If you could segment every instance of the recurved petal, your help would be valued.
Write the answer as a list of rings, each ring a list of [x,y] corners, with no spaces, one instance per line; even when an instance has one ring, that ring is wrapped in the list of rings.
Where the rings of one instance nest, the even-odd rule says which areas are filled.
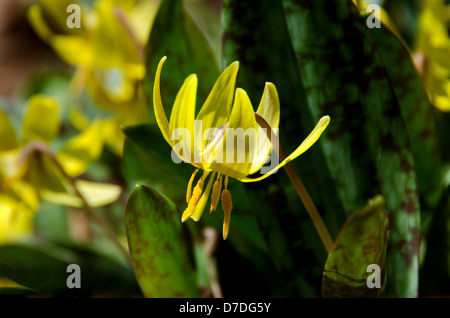
[[[278,131],[280,115],[280,104],[277,90],[274,84],[267,82],[258,109],[256,113],[263,117],[273,130],[276,135]],[[258,126],[258,133],[257,146],[255,149],[254,158],[249,173],[252,174],[261,169],[261,168],[267,160],[271,150],[272,146],[265,129]]]
[[[197,76],[192,73],[185,81],[177,95],[172,109],[169,126],[170,137],[174,145],[179,140],[182,142],[183,150],[189,150],[188,153],[183,152],[181,159],[182,159],[188,162],[192,162],[194,129],[195,111],[197,84]]]
[[[275,171],[279,169],[291,161],[299,156],[312,146],[316,142],[328,125],[330,121],[330,116],[323,116],[319,122],[313,130],[304,141],[300,144],[298,148],[287,157],[276,167],[267,173],[257,178],[244,178],[239,181],[246,182],[253,182],[260,181],[268,177]]]
[[[225,69],[216,82],[207,99],[203,105],[196,119],[202,121],[202,137],[207,128],[218,128],[226,124],[230,116],[232,105],[236,79],[239,66],[239,62],[234,62]],[[203,140],[201,150],[206,146],[207,140]]]
[[[166,141],[172,146],[172,145],[169,133],[169,125],[164,109],[161,96],[160,84],[161,70],[164,63],[167,58],[165,55],[160,61],[158,65],[156,74],[155,78],[153,96],[153,103],[156,120],[159,127]]]
[[[262,116],[273,129],[278,128],[279,124],[280,114],[280,105],[278,93],[276,88],[273,83],[267,82],[258,108],[257,113]]]

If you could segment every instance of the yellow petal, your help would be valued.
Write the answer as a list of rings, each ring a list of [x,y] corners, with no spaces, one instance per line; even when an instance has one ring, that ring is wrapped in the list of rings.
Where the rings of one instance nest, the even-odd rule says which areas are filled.
[[[224,137],[215,148],[215,156],[213,153],[213,158],[216,162],[209,163],[207,167],[212,170],[237,179],[241,179],[248,175],[254,158],[254,152],[257,147],[257,126],[255,118],[254,111],[247,93],[243,89],[237,88],[233,107],[225,133]]]
[[[93,53],[93,49],[91,43],[86,39],[80,36],[74,35],[55,35],[50,39],[50,44],[56,52],[60,58],[70,65],[79,66],[92,67]]]
[[[91,30],[89,39],[93,47],[93,67],[104,69],[114,67],[122,68],[128,76],[134,74],[139,75],[139,70],[136,74],[136,69],[132,69],[134,64],[137,68],[142,62],[137,44],[132,34],[125,15],[120,6],[116,6],[108,1],[97,1],[96,6],[96,12],[97,22],[94,28]]]
[[[39,204],[39,198],[34,186],[30,184],[19,179],[9,185],[0,192],[0,205],[4,205],[8,207],[14,211],[18,213],[20,212],[32,215],[37,211]]]
[[[105,206],[114,202],[118,199],[122,192],[122,189],[119,185],[106,183],[88,181],[86,180],[76,180],[76,185],[79,190],[90,206],[93,207]]]
[[[163,64],[167,58],[165,55],[160,61],[158,65],[154,83],[153,100],[154,111],[157,123],[165,139],[169,144],[169,145],[173,146],[172,142],[170,138],[169,129],[169,125],[164,109],[161,96],[160,83],[161,71]]]
[[[122,190],[120,186],[112,184],[103,183],[80,180],[76,180],[76,186],[83,196],[84,198],[91,207],[97,207],[110,204],[116,201],[119,197]],[[42,189],[40,192],[41,197],[46,200],[53,203],[72,207],[83,208],[83,201],[75,194],[67,192],[55,192],[48,189]]]
[[[67,174],[73,177],[77,176],[85,172],[89,165],[98,159],[99,159],[103,149],[102,126],[102,121],[95,120],[89,127],[79,134],[72,138],[64,145],[62,149],[58,151],[56,155]]]
[[[40,140],[48,143],[56,136],[60,127],[59,108],[58,102],[53,98],[47,97],[43,95],[35,95],[30,98],[24,118],[23,123],[23,132],[25,141]]]
[[[274,84],[270,83],[266,83],[264,91],[257,113],[262,116],[271,127],[273,129],[277,129],[279,125],[280,111],[280,106],[278,93]],[[258,125],[258,132],[257,147],[255,151],[253,162],[250,168],[249,174],[252,174],[260,170],[261,168],[267,160],[271,150],[272,146],[265,130]]]
[[[273,83],[267,82],[258,108],[257,113],[263,117],[272,128],[278,128],[279,124],[280,116],[280,106],[278,93],[276,88]]]
[[[25,170],[28,162],[23,162],[22,157],[22,153],[23,147],[19,147],[12,150],[0,152],[0,181],[3,179],[7,179],[12,178],[17,179],[21,177]]]
[[[269,172],[257,178],[248,178],[240,179],[240,181],[245,182],[254,182],[262,180],[270,176],[273,172],[278,170],[286,164],[299,156],[307,150],[316,142],[328,125],[330,121],[330,116],[323,116],[319,122],[313,130],[294,152],[293,152],[276,167]]]
[[[17,205],[12,208],[4,204],[0,204],[0,243],[8,243],[18,241],[27,238],[32,235],[33,227],[33,214],[26,213],[22,211],[20,206],[20,202],[17,202]],[[0,194],[0,200],[3,201],[3,199]]]
[[[131,28],[133,29],[133,33],[141,45],[145,45],[148,41],[151,29],[160,5],[162,1],[155,1],[151,0],[149,1],[140,1],[135,4],[131,11],[128,15]]]
[[[42,7],[37,4],[33,4],[29,9],[27,13],[28,20],[31,25],[34,29],[34,30],[41,39],[45,41],[49,41],[53,33],[47,25],[43,16]]]
[[[170,136],[173,144],[175,144],[180,138],[184,150],[189,153],[183,152],[181,159],[187,162],[193,162],[194,147],[193,146],[195,111],[196,99],[197,83],[197,76],[192,73],[185,81],[177,95],[172,110],[169,125]]]
[[[219,77],[197,116],[197,120],[201,120],[202,124],[202,137],[204,134],[206,129],[211,128],[218,128],[227,123],[230,116],[236,79],[239,66],[239,62],[234,62],[226,68]],[[203,140],[201,148],[199,151],[201,151],[205,148],[207,141]]]
[[[198,173],[199,169],[196,169],[192,175],[191,176],[188,184],[186,196],[186,201],[188,204],[192,196],[192,185],[196,175]]]

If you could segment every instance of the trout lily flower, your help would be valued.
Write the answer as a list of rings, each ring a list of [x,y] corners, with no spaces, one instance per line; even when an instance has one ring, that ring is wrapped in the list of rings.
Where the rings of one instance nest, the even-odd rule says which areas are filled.
[[[160,60],[156,73],[153,96],[155,118],[164,138],[172,148],[172,159],[188,162],[197,168],[192,175],[188,183],[186,197],[187,207],[181,217],[182,223],[190,218],[199,221],[210,197],[210,213],[216,210],[220,199],[224,213],[223,230],[223,239],[228,237],[232,204],[231,195],[228,189],[228,181],[230,177],[243,182],[253,182],[263,180],[311,147],[318,139],[329,123],[329,116],[322,117],[316,127],[297,149],[274,167],[261,176],[254,178],[248,176],[262,170],[272,151],[272,144],[266,131],[257,124],[257,117],[262,117],[272,129],[271,134],[275,134],[279,124],[280,108],[276,86],[267,82],[256,114],[246,92],[240,88],[234,89],[239,66],[238,62],[233,63],[225,69],[216,82],[199,113],[195,116],[197,77],[194,73],[187,77],[176,97],[169,121],[166,117],[160,91],[160,79],[162,67],[166,57]],[[204,171],[193,188],[194,182],[199,170]]]

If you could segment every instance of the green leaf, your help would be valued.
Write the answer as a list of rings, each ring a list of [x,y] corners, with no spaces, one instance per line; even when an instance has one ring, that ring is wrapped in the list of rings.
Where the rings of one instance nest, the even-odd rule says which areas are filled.
[[[188,252],[187,245],[183,236],[183,230],[180,215],[176,210],[174,205],[168,199],[151,188],[137,185],[130,197],[127,205],[125,219],[128,242],[135,271],[142,290],[146,297],[197,297],[195,274],[191,264],[192,256]]]
[[[328,258],[323,275],[322,288],[323,297],[378,297],[382,295],[385,284],[386,274],[385,260],[388,237],[389,220],[384,209],[384,198],[378,197],[371,201],[368,205],[353,214],[347,221],[336,239],[334,247]],[[379,274],[380,288],[368,288],[367,281],[373,282],[372,277],[372,270],[368,270],[368,266],[372,264],[378,265],[380,270]]]
[[[331,171],[345,210],[350,214],[364,205],[367,199],[379,193],[386,199],[386,210],[392,222],[387,260],[391,276],[387,282],[386,293],[399,297],[416,297],[418,293],[418,252],[420,232],[420,210],[416,171],[408,133],[399,104],[382,58],[370,34],[365,21],[359,14],[356,7],[350,1],[324,0],[283,0],[288,25],[302,78],[307,94],[309,107],[315,116],[327,114],[331,117],[332,123],[320,139]]]
[[[399,103],[409,136],[411,143],[411,149],[413,154],[416,167],[419,189],[421,197],[422,209],[432,210],[438,203],[442,190],[441,179],[442,171],[442,165],[439,153],[435,123],[433,116],[433,107],[430,103],[422,81],[414,65],[409,51],[393,33],[384,25],[380,28],[376,28],[370,29],[370,34],[374,40],[380,53],[384,63],[390,80]]]
[[[95,292],[103,295],[107,293],[120,296],[139,295],[139,289],[135,278],[131,269],[124,266],[106,256],[100,255],[84,247],[73,244],[64,246],[51,244],[39,245],[31,241],[28,245],[8,245],[0,246],[0,277],[5,277],[15,282],[37,294],[68,296],[85,295]],[[80,266],[81,274],[81,289],[68,289],[67,284],[67,279],[71,273],[66,272],[69,264],[76,264]]]
[[[68,291],[66,280],[68,275],[66,272],[67,267],[70,263],[66,260],[58,258],[54,256],[31,247],[8,245],[6,246],[0,246],[0,276],[4,276],[27,288],[31,289],[38,293],[48,293]]]

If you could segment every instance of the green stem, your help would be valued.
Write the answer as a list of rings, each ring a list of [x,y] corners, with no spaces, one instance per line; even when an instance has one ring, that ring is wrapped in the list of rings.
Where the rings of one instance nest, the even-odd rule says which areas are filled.
[[[289,161],[284,167],[287,174],[297,193],[305,207],[311,219],[328,254],[330,254],[333,248],[334,244],[329,232],[312,199],[292,164]],[[278,156],[281,163],[287,157],[275,133],[273,132],[271,127],[263,117],[256,113],[255,112],[256,121],[261,127],[265,129],[267,136]]]

